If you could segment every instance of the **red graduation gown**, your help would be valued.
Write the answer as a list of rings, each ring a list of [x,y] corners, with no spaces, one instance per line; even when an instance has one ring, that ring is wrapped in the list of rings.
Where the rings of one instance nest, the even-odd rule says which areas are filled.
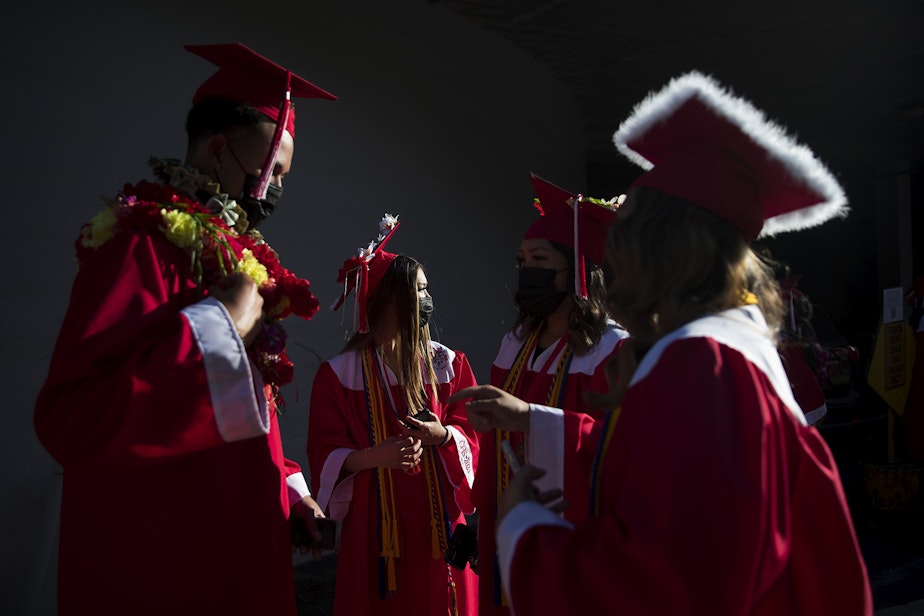
[[[573,526],[534,503],[520,504],[503,521],[497,532],[504,576],[516,614],[583,614],[605,612],[625,614],[871,614],[871,591],[833,458],[817,430],[805,425],[758,309],[750,307],[695,321],[659,342],[644,358],[632,381],[600,468],[599,514]]]
[[[526,442],[527,457],[530,462],[546,470],[547,474],[543,479],[543,488],[563,488],[565,499],[571,504],[565,509],[565,518],[576,523],[586,517],[589,494],[589,476],[594,447],[578,448],[576,439],[563,439],[560,420],[545,416],[554,425],[533,430]],[[496,430],[491,430],[480,435],[480,454],[473,495],[478,514],[479,582],[479,613],[483,616],[489,614],[503,615],[510,611],[500,604],[495,568],[495,520],[497,463],[496,458]],[[600,341],[585,355],[572,357],[564,383],[561,404],[563,408],[597,414],[585,406],[583,394],[588,391],[604,392],[608,390],[604,369],[628,333],[609,323]],[[535,357],[530,357],[522,375],[518,393],[527,402],[545,404],[554,379],[557,362],[564,350],[553,345]],[[504,337],[491,369],[491,384],[501,388],[524,342],[511,332]],[[569,422],[579,433],[592,427],[594,422]]]
[[[371,434],[360,352],[345,352],[321,365],[313,383],[308,432],[308,455],[317,502],[335,519],[342,520],[337,568],[334,613],[349,616],[356,614],[450,614],[449,572],[441,551],[434,552],[428,487],[423,472],[413,475],[392,469],[395,486],[400,556],[395,559],[396,591],[392,597],[381,598],[379,541],[381,521],[375,469],[369,469],[344,477],[339,476],[346,456],[352,451],[369,447]],[[454,527],[464,520],[463,513],[472,513],[470,492],[478,457],[476,434],[469,423],[463,402],[444,407],[441,402],[457,391],[476,383],[465,355],[434,342],[434,367],[438,382],[438,398],[430,408],[451,431],[453,439],[444,447],[427,447],[426,455],[435,455],[446,509]],[[462,571],[451,569],[460,615],[477,614],[475,576],[469,567]],[[405,397],[392,372],[384,366],[396,408],[384,411],[388,436],[401,435],[397,415],[407,415]]]
[[[224,307],[214,300],[202,300],[189,273],[189,256],[159,234],[124,232],[110,239],[81,264],[47,378],[35,405],[35,428],[41,442],[63,467],[63,496],[58,581],[59,614],[179,614],[210,613],[295,614],[295,607],[288,516],[287,476],[303,484],[297,465],[284,460],[275,411]]]

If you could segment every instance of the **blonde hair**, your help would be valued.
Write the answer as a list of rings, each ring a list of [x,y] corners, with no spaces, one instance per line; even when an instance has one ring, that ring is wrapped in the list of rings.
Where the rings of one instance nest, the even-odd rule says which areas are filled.
[[[782,304],[771,267],[750,246],[747,240],[730,224],[702,207],[650,188],[640,187],[632,190],[628,198],[633,207],[628,216],[617,217],[608,234],[607,247],[608,260],[613,276],[606,295],[610,313],[643,345],[650,345],[664,335],[699,317],[748,303],[748,293],[754,296],[774,336],[780,327],[782,316]]]

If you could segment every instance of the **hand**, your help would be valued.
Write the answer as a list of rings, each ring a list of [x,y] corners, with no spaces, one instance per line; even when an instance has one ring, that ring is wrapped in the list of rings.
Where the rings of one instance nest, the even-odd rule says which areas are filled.
[[[493,428],[518,432],[528,432],[530,425],[529,405],[522,400],[496,387],[489,385],[481,385],[466,388],[457,392],[447,399],[447,405],[466,398],[471,399],[466,404],[468,417],[474,429],[479,432],[485,432]]]
[[[502,495],[498,503],[497,520],[498,525],[515,506],[521,503],[530,501],[545,505],[561,498],[563,490],[556,488],[540,493],[532,482],[544,476],[546,471],[526,463],[512,478],[507,489]],[[548,508],[558,514],[567,507],[567,501],[561,500]]]
[[[209,289],[209,295],[219,301],[224,305],[245,345],[249,346],[257,336],[262,326],[263,312],[263,299],[258,290],[257,286],[249,276],[238,272],[225,277]]]
[[[638,341],[630,337],[622,342],[616,354],[605,366],[605,374],[609,392],[594,392],[588,391],[584,393],[584,400],[592,409],[612,410],[620,406],[633,376],[638,366],[638,360],[639,348]]]
[[[419,439],[424,446],[439,446],[447,439],[448,433],[448,428],[444,426],[436,415],[431,413],[432,421],[422,421],[409,416],[404,419],[407,425],[402,425],[401,430],[404,435],[408,437]]]
[[[320,507],[312,497],[309,495],[304,497],[293,505],[290,514],[290,519],[296,516],[305,520],[305,525],[308,532],[308,537],[302,537],[296,534],[294,535],[296,539],[300,539],[306,543],[293,544],[292,549],[294,553],[296,547],[301,555],[307,554],[310,550],[313,558],[316,560],[320,559],[322,551],[319,549],[309,549],[306,544],[308,539],[319,541],[322,537],[317,525],[316,518],[324,518],[325,516]]]
[[[379,443],[372,448],[376,460],[375,467],[396,468],[409,472],[418,467],[422,453],[422,443],[420,439],[408,436],[392,436]]]

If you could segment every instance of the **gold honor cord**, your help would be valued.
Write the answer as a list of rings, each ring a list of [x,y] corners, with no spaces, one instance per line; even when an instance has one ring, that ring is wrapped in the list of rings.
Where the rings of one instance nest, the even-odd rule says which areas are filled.
[[[567,333],[561,339],[556,350],[550,355],[549,362],[560,352],[560,357],[557,363],[554,377],[545,400],[545,405],[556,407],[560,405],[568,370],[573,353],[567,342]],[[529,358],[533,354],[538,339],[540,327],[535,329],[527,338],[520,350],[504,382],[502,389],[514,395],[519,394],[520,384]],[[507,489],[512,473],[511,469],[501,449],[501,443],[512,438],[509,431],[495,430],[496,489],[495,515],[503,492]],[[495,604],[507,607],[507,599],[499,583],[499,562],[495,553]],[[545,374],[549,368],[547,362],[540,374]]]
[[[392,469],[377,466],[376,471],[380,517],[380,554],[385,570],[384,586],[382,597],[392,596],[396,593],[395,558],[400,557],[400,548],[398,538],[397,521],[395,517],[396,508],[396,499]],[[366,391],[367,407],[371,432],[371,445],[374,446],[384,441],[387,437],[385,422],[383,385],[378,378],[372,344],[367,344],[361,351],[364,382]]]
[[[398,534],[397,517],[397,500],[393,473],[393,469],[378,467],[376,471],[381,522],[380,529],[380,554],[384,568],[384,588],[381,594],[382,598],[395,595],[396,589],[395,559],[401,556]],[[397,415],[383,372],[379,364],[372,344],[367,344],[361,352],[372,446],[382,442],[388,437],[385,420],[387,403]],[[431,520],[431,556],[435,559],[440,559],[448,546],[448,523],[442,486],[438,473],[437,453],[428,447],[421,456],[426,481]],[[451,615],[457,616],[458,610],[455,584],[447,563]]]

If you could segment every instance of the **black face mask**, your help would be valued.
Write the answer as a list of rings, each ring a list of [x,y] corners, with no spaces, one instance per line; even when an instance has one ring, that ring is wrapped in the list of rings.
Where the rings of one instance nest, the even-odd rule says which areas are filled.
[[[558,271],[551,269],[524,266],[519,268],[519,287],[516,296],[516,303],[521,311],[534,318],[543,319],[552,314],[561,304],[568,295],[566,291],[559,291],[554,288],[554,281]]]
[[[243,190],[243,196],[238,200],[238,204],[246,212],[248,219],[248,228],[255,229],[260,223],[266,219],[273,213],[282,194],[283,190],[281,186],[277,186],[273,184],[268,184],[266,195],[264,199],[258,199],[250,196],[253,189],[259,182],[259,178],[251,174],[247,174]]]
[[[420,327],[423,327],[427,325],[434,309],[432,297],[423,297],[419,299],[419,319]]]
[[[281,186],[268,184],[265,198],[259,199],[251,196],[260,182],[260,178],[248,172],[233,149],[229,146],[229,150],[238,166],[246,175],[241,197],[236,200],[239,206],[243,209],[247,216],[249,229],[254,229],[274,212],[283,190]]]

